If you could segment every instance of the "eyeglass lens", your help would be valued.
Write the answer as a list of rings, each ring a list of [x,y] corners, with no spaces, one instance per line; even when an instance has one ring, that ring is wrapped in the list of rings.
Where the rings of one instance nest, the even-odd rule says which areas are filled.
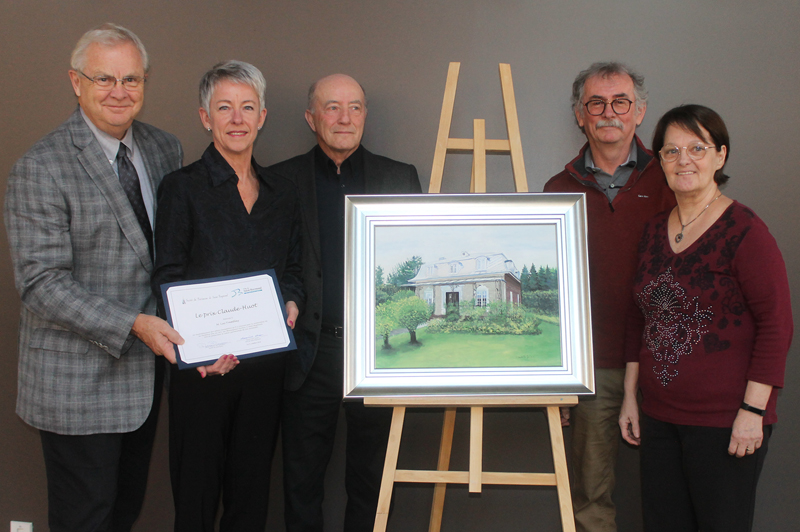
[[[693,160],[700,160],[704,157],[708,149],[714,148],[714,146],[706,146],[700,142],[696,142],[684,147],[680,147],[672,145],[665,145],[660,151],[661,157],[664,161],[671,162],[677,160],[680,156],[681,150],[685,149],[689,157]]]
[[[133,89],[138,88],[145,78],[137,76],[128,76],[118,79],[112,76],[99,75],[94,77],[84,75],[100,88],[106,89],[113,88],[118,81],[124,88]]]
[[[587,110],[591,115],[596,116],[602,115],[605,111],[607,105],[610,103],[612,110],[619,115],[625,114],[629,111],[632,104],[631,100],[623,98],[612,99],[610,102],[599,99],[590,100],[586,105]]]

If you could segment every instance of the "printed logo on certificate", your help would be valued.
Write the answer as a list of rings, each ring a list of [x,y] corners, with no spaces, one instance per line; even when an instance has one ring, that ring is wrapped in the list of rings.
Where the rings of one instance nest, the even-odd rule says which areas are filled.
[[[184,344],[176,347],[178,366],[183,369],[212,364],[222,355],[232,354],[241,359],[296,349],[296,343],[292,331],[286,324],[287,318],[283,298],[273,269],[255,273],[163,284],[161,289],[168,322],[185,340]]]

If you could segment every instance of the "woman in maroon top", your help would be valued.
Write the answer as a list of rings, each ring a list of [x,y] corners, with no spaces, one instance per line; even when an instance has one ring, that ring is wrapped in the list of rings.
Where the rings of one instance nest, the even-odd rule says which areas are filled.
[[[644,231],[634,289],[638,310],[629,321],[625,394],[619,422],[624,440],[641,447],[642,500],[645,531],[748,531],[752,528],[755,491],[776,414],[776,389],[783,386],[785,363],[793,328],[787,277],[783,258],[766,226],[750,209],[720,193],[719,186],[729,178],[722,172],[730,149],[728,132],[719,114],[701,105],[684,105],[664,114],[655,129],[653,145],[678,206],[651,219]],[[637,404],[637,390],[642,390],[642,420]]]

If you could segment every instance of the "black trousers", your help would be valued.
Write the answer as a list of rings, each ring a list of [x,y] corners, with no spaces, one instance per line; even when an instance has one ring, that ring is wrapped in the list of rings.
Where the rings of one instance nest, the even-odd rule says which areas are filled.
[[[175,512],[174,530],[184,532],[213,532],[221,495],[223,508],[220,524],[220,532],[264,532],[267,518],[271,465],[278,434],[285,362],[284,354],[274,354],[241,361],[236,368],[224,376],[211,376],[203,379],[195,369],[178,370],[176,366],[172,366],[169,398],[170,406],[170,470]]]
[[[324,476],[331,456],[343,394],[343,341],[330,334],[322,333],[315,361],[302,387],[296,391],[285,391],[282,412],[282,438],[284,465],[285,520],[287,532],[323,532],[322,502],[324,497]],[[344,527],[344,532],[372,532],[375,518],[392,414],[391,408],[364,407],[363,401],[346,401],[344,405],[347,428],[345,487],[348,496]]]
[[[132,432],[83,435],[63,435],[45,431],[40,432],[47,478],[49,527],[52,532],[129,532],[140,513],[144,498],[163,385],[163,363],[157,359],[153,403],[149,414],[142,426]]]
[[[729,455],[727,451],[732,429],[681,425],[663,422],[644,415],[642,420],[641,469],[644,531],[651,532],[749,532],[752,528],[757,483],[768,448],[772,426],[765,426],[762,446],[752,454],[739,458]]]

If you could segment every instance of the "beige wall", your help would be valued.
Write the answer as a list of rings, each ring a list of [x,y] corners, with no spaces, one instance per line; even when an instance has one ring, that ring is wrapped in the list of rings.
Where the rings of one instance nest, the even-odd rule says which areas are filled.
[[[462,61],[452,136],[470,136],[472,118],[486,118],[488,138],[505,137],[496,63],[507,62],[512,66],[530,191],[536,191],[576,153],[583,141],[567,106],[571,82],[577,72],[595,60],[620,59],[644,72],[651,102],[639,135],[647,142],[657,118],[675,104],[695,102],[713,106],[728,122],[732,139],[727,194],[752,207],[767,222],[785,255],[796,306],[800,295],[797,164],[800,61],[800,2],[785,0],[757,3],[744,0],[643,2],[635,0],[517,1],[508,0],[284,1],[95,1],[1,0],[0,5],[0,195],[12,164],[32,143],[62,122],[76,105],[66,75],[70,50],[84,30],[110,19],[137,32],[150,50],[153,65],[142,119],[177,134],[185,146],[187,163],[199,157],[209,139],[198,121],[196,88],[200,75],[217,60],[232,58],[253,62],[268,79],[268,122],[255,150],[259,163],[272,163],[307,150],[313,142],[302,117],[307,86],[317,77],[340,70],[354,75],[367,88],[370,106],[365,144],[375,151],[416,164],[427,187],[448,61]],[[18,297],[14,288],[5,232],[0,233],[0,528],[11,519],[33,521],[39,531],[46,528],[45,481],[37,434],[14,415]],[[790,351],[786,388],[779,403],[779,421],[761,480],[755,530],[793,530],[800,519],[795,488],[800,472],[795,443],[800,439],[800,367],[797,345]],[[452,488],[445,507],[445,530],[557,530],[556,495],[552,489],[487,488],[481,497],[468,496],[464,488]],[[542,414],[499,410],[486,413],[485,467],[492,470],[520,470],[550,467]],[[137,531],[168,530],[172,514],[166,460],[166,416],[162,416],[147,502]],[[433,468],[440,416],[434,412],[413,411],[407,419],[400,466]],[[640,530],[637,452],[622,448],[618,494],[620,531]],[[431,488],[409,485],[398,488],[390,531],[425,530]],[[342,440],[332,462],[327,509],[332,531],[341,529]],[[448,157],[443,192],[467,192],[470,160],[465,156]],[[513,190],[508,158],[491,157],[489,167],[489,191]],[[459,417],[453,467],[466,467],[467,418]],[[275,474],[271,531],[282,527],[279,473]]]

